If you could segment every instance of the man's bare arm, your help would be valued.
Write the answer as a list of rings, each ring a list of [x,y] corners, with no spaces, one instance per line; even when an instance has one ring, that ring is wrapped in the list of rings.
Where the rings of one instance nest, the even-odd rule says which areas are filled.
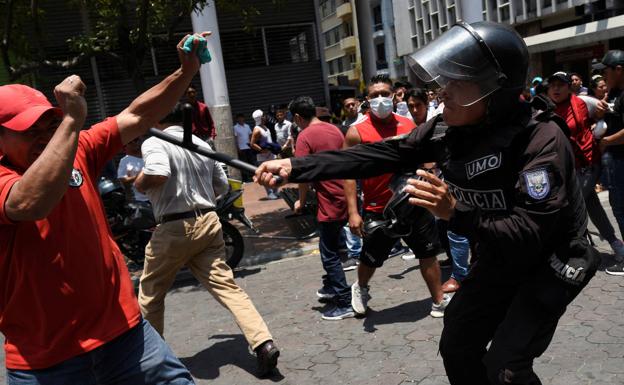
[[[350,179],[342,180],[346,200],[349,219],[349,225],[352,233],[361,237],[362,220],[358,210],[357,195],[357,185],[356,180]],[[361,138],[356,128],[352,126],[348,130],[343,145],[343,149],[349,148],[361,143]]]
[[[179,42],[177,49],[181,67],[158,84],[146,91],[138,97],[124,110],[116,117],[122,142],[126,144],[139,136],[146,134],[148,130],[168,114],[180,99],[188,87],[192,79],[199,70],[200,64],[196,52],[198,40],[196,41],[192,52],[187,53],[182,50],[183,45],[188,35]],[[210,32],[204,32],[201,36],[208,36]]]

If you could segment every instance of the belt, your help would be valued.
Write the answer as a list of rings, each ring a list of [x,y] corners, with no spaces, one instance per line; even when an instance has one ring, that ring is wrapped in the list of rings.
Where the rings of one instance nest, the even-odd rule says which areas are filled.
[[[215,208],[204,208],[185,212],[163,215],[160,219],[159,223],[163,223],[182,219],[191,218],[195,218],[207,213],[215,211]]]

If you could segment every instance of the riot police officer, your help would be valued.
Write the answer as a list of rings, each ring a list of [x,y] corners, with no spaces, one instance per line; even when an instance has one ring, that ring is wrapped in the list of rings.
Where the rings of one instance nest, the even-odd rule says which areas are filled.
[[[275,185],[271,173],[279,174],[283,179],[298,182],[335,178],[363,178],[391,171],[413,170],[418,164],[436,161],[445,179],[421,170],[416,171],[422,180],[411,180],[405,189],[410,203],[427,209],[436,216],[449,221],[449,228],[455,233],[467,236],[475,248],[478,259],[446,310],[440,348],[450,384],[541,384],[532,368],[533,360],[545,351],[566,308],[593,276],[599,263],[598,253],[589,244],[586,237],[587,214],[574,171],[574,159],[563,124],[551,113],[542,99],[536,98],[532,111],[519,103],[519,96],[525,83],[528,65],[528,51],[523,39],[510,27],[497,23],[479,22],[470,25],[461,22],[409,58],[411,67],[421,80],[439,84],[445,108],[442,114],[430,120],[403,137],[302,158],[264,163],[255,176],[261,184]]]

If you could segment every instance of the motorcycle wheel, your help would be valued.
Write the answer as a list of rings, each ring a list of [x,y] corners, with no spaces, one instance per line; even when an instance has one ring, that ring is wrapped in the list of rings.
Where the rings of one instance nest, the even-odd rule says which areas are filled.
[[[226,257],[226,262],[231,269],[236,268],[240,262],[244,254],[244,241],[242,236],[237,228],[233,225],[225,221],[221,221],[224,240],[225,241]]]

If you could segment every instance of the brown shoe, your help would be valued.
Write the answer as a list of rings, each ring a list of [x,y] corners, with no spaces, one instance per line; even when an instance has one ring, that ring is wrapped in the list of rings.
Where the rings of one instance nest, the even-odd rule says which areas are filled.
[[[442,286],[442,291],[445,293],[451,293],[455,292],[459,289],[461,285],[460,282],[453,278],[449,278]]]
[[[271,373],[276,366],[280,352],[271,339],[263,343],[257,348],[255,350],[257,357],[257,373],[258,377],[264,377]]]

